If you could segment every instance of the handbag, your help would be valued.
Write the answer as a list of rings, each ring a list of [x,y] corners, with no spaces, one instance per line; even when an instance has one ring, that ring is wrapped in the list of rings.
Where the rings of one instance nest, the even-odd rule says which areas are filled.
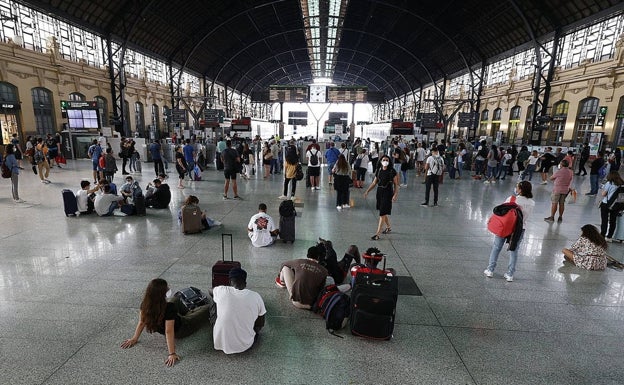
[[[55,158],[55,162],[58,164],[64,164],[64,166],[67,162],[65,157],[61,155],[57,155]]]
[[[298,163],[296,166],[295,179],[298,181],[303,180],[304,176],[304,175],[301,163]]]

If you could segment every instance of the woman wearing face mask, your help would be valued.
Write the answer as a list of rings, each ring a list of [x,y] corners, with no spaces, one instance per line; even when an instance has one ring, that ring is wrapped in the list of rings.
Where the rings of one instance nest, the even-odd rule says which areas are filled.
[[[189,312],[177,297],[167,298],[170,288],[164,279],[156,278],[149,283],[140,307],[139,320],[132,338],[125,340],[120,346],[125,349],[133,347],[138,341],[144,328],[150,333],[157,332],[165,335],[168,351],[168,355],[165,364],[172,367],[180,358],[175,349],[175,338],[183,338],[190,335],[208,323],[213,323],[216,318],[216,310],[212,298],[208,296],[208,304],[200,306]]]
[[[376,202],[376,209],[379,210],[379,220],[376,234],[371,237],[372,240],[378,240],[380,233],[386,234],[391,232],[391,227],[389,219],[392,208],[392,202],[397,201],[399,190],[399,179],[398,174],[394,168],[390,166],[390,158],[385,154],[381,159],[381,165],[377,171],[374,180],[364,193],[364,198],[366,198],[369,192],[377,185]],[[382,232],[382,230],[385,223],[385,228]]]
[[[559,215],[557,220],[558,224],[562,222],[562,217],[565,207],[565,200],[569,193],[571,184],[573,179],[573,171],[569,168],[569,164],[567,160],[563,159],[558,166],[558,170],[549,178],[554,182],[553,190],[551,196],[551,216],[544,218],[545,221],[550,222],[554,222],[554,216],[557,211],[557,206],[559,209]]]

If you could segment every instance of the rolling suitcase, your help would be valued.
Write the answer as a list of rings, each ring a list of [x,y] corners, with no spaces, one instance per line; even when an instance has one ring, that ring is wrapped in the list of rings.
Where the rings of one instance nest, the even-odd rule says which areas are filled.
[[[355,281],[351,296],[351,305],[350,328],[353,335],[374,339],[383,340],[388,340],[392,338],[395,318],[396,306],[398,295],[398,278],[385,275],[369,274],[359,274],[355,276]]]
[[[232,268],[240,268],[241,266],[240,261],[233,261],[233,249],[232,234],[222,234],[222,260],[217,261],[212,268],[212,287],[221,286],[219,285],[229,286],[229,273]],[[229,261],[225,261],[225,237],[229,235],[230,241],[230,245],[231,257]]]
[[[294,244],[295,238],[295,216],[285,217],[280,215],[279,230],[279,235],[281,240],[285,243],[289,241]]]
[[[77,202],[76,197],[72,191],[68,189],[63,189],[62,194],[64,206],[65,216],[76,216],[78,211]]]
[[[138,216],[145,216],[146,214],[145,197],[141,194],[137,195],[134,199],[135,214]]]
[[[202,213],[198,206],[189,205],[191,206],[183,206],[181,214],[181,226],[183,234],[188,234],[201,233],[202,229]]]

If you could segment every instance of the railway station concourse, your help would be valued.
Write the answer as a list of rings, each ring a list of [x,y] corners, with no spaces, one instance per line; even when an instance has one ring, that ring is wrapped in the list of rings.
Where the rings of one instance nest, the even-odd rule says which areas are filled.
[[[302,89],[320,79],[327,81],[323,100],[306,93],[302,104],[329,104],[363,94],[371,104],[369,122],[399,118],[413,122],[433,112],[440,118],[421,133],[468,140],[488,135],[506,146],[514,143],[575,148],[596,132],[602,133],[602,148],[623,146],[624,6],[617,0],[525,1],[316,1],[296,0],[179,2],[165,1],[108,2],[0,0],[0,126],[4,148],[15,132],[20,140],[66,130],[71,150],[64,168],[54,167],[46,184],[26,166],[19,176],[20,203],[12,202],[10,180],[0,179],[0,384],[155,384],[177,382],[192,384],[327,384],[622,384],[624,298],[624,273],[616,270],[586,271],[564,263],[560,249],[572,245],[584,224],[601,225],[596,197],[583,195],[590,190],[588,177],[574,177],[579,199],[566,207],[563,223],[547,223],[552,185],[532,181],[536,207],[528,221],[513,283],[501,277],[508,259],[504,250],[493,278],[483,276],[493,239],[485,224],[494,207],[512,194],[518,175],[487,186],[468,177],[443,180],[438,207],[421,207],[425,187],[413,169],[392,210],[392,232],[372,242],[378,218],[374,198],[352,188],[353,206],[338,213],[324,167],[320,191],[297,187],[296,242],[253,248],[246,234],[247,222],[262,201],[276,219],[284,175],[264,176],[260,171],[248,181],[239,180],[239,200],[222,200],[223,174],[210,165],[199,180],[176,190],[177,176],[171,171],[172,202],[168,210],[148,210],[146,217],[64,216],[61,189],[78,190],[81,179],[91,179],[91,161],[77,154],[78,138],[111,126],[110,135],[163,138],[189,127],[212,133],[205,110],[222,111],[227,120],[246,116],[265,121],[283,120],[282,136],[292,136],[287,120],[277,112],[288,87]],[[333,337],[317,314],[295,308],[274,280],[281,262],[303,256],[319,237],[332,240],[339,256],[352,244],[381,249],[400,278],[394,335],[390,341],[373,341],[352,336],[346,327]],[[230,356],[214,350],[209,326],[175,344],[182,359],[173,368],[163,365],[167,354],[164,336],[145,333],[133,349],[120,349],[121,342],[133,334],[145,285],[153,278],[165,278],[174,291],[189,286],[209,289],[212,264],[221,257],[221,232],[234,234],[234,255],[248,273],[248,288],[259,293],[267,306],[266,324],[252,350]],[[182,235],[177,218],[179,207],[188,195],[199,196],[200,206],[223,225],[198,235]],[[76,129],[60,102],[76,102],[97,108],[97,126]],[[152,164],[143,158],[143,171],[132,175],[143,186],[153,179]],[[624,245],[610,242],[609,254],[622,261]],[[189,112],[183,122],[173,122],[174,109]]]

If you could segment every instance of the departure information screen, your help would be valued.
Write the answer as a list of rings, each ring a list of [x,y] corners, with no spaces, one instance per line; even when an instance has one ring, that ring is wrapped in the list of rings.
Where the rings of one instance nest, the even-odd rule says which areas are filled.
[[[347,103],[360,102],[364,103],[367,102],[368,87],[349,87],[331,86],[327,86],[327,101],[337,103]]]
[[[281,85],[277,86],[269,86],[269,102],[308,102],[308,86],[284,86]]]

